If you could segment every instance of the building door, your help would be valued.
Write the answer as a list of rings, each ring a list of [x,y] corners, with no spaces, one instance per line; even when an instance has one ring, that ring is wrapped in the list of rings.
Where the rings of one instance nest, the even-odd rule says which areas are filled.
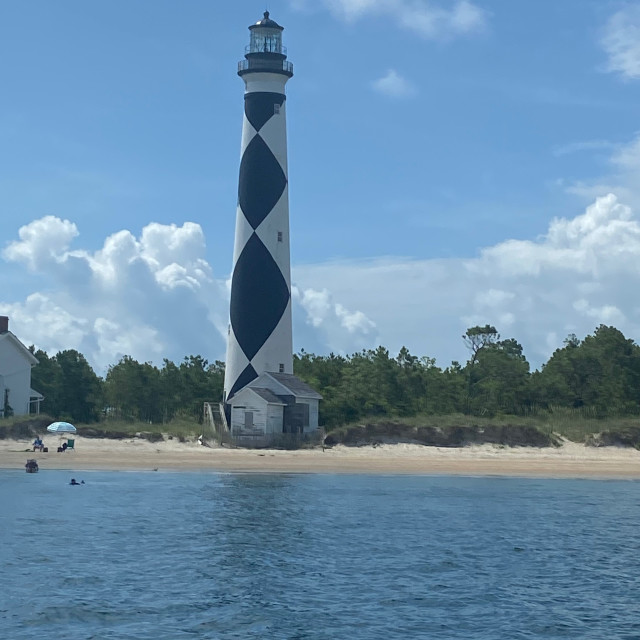
[[[309,405],[302,403],[294,403],[296,404],[286,406],[284,409],[284,416],[283,433],[304,433],[304,428],[309,426]]]
[[[249,430],[253,429],[254,425],[253,420],[253,412],[251,411],[245,411],[244,417],[245,419],[244,424],[244,428]]]

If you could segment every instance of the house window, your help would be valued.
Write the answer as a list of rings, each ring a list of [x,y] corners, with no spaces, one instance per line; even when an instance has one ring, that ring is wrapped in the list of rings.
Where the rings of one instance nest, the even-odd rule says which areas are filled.
[[[280,109],[281,105],[279,104],[274,104],[274,114],[276,115],[280,114]]]
[[[283,235],[282,231],[278,231],[277,234],[277,240],[278,242],[282,242],[283,240]]]
[[[281,363],[279,365],[279,373],[284,373],[285,369],[284,365],[285,364]]]

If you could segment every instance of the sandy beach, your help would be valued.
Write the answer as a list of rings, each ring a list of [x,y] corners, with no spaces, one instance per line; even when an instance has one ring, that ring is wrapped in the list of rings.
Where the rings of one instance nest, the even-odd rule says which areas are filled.
[[[323,451],[322,448],[291,451],[277,450],[249,450],[202,446],[196,442],[181,443],[176,439],[153,443],[137,438],[116,440],[76,437],[76,450],[57,454],[57,441],[44,440],[49,449],[48,453],[32,452],[31,441],[0,440],[0,469],[24,469],[27,458],[36,458],[41,471],[49,469],[67,469],[71,471],[94,470],[185,471],[295,473],[353,473],[483,475],[538,477],[640,478],[640,452],[631,448],[609,447],[594,448],[567,441],[559,448],[504,447],[492,445],[471,446],[460,448],[441,448],[410,444],[396,444],[360,447],[337,446]]]

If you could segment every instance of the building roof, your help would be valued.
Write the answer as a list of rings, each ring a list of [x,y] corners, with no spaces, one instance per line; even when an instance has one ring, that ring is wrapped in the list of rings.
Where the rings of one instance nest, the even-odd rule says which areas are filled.
[[[322,399],[322,395],[317,392],[305,382],[293,374],[270,372],[266,372],[266,375],[270,376],[279,383],[291,391],[293,395],[302,397],[311,398]]]
[[[245,392],[252,392],[270,404],[286,405],[288,403],[268,388],[247,385],[241,389],[230,399],[229,404],[234,405],[243,404],[245,400],[243,400]]]
[[[274,393],[270,390],[265,388],[255,387],[250,387],[250,389],[271,404],[276,404],[285,405],[286,403]]]

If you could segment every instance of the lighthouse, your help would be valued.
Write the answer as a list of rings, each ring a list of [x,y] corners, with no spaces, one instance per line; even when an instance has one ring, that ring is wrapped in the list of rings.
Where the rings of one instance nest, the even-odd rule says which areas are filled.
[[[250,39],[243,59],[238,64],[238,74],[245,83],[243,122],[230,302],[230,311],[223,402],[229,427],[235,435],[260,433],[267,438],[278,433],[304,433],[317,428],[318,400],[322,397],[293,375],[288,178],[285,85],[293,75],[293,66],[282,43],[283,28],[265,10],[263,18],[249,27]]]
[[[230,316],[224,390],[226,403],[239,390],[265,371],[293,374],[289,230],[289,220],[285,85],[293,74],[293,66],[286,58],[286,50],[282,44],[282,27],[269,17],[269,12],[265,12],[263,19],[250,26],[250,43],[246,48],[245,59],[238,63],[238,74],[245,82],[244,109],[230,306]]]

